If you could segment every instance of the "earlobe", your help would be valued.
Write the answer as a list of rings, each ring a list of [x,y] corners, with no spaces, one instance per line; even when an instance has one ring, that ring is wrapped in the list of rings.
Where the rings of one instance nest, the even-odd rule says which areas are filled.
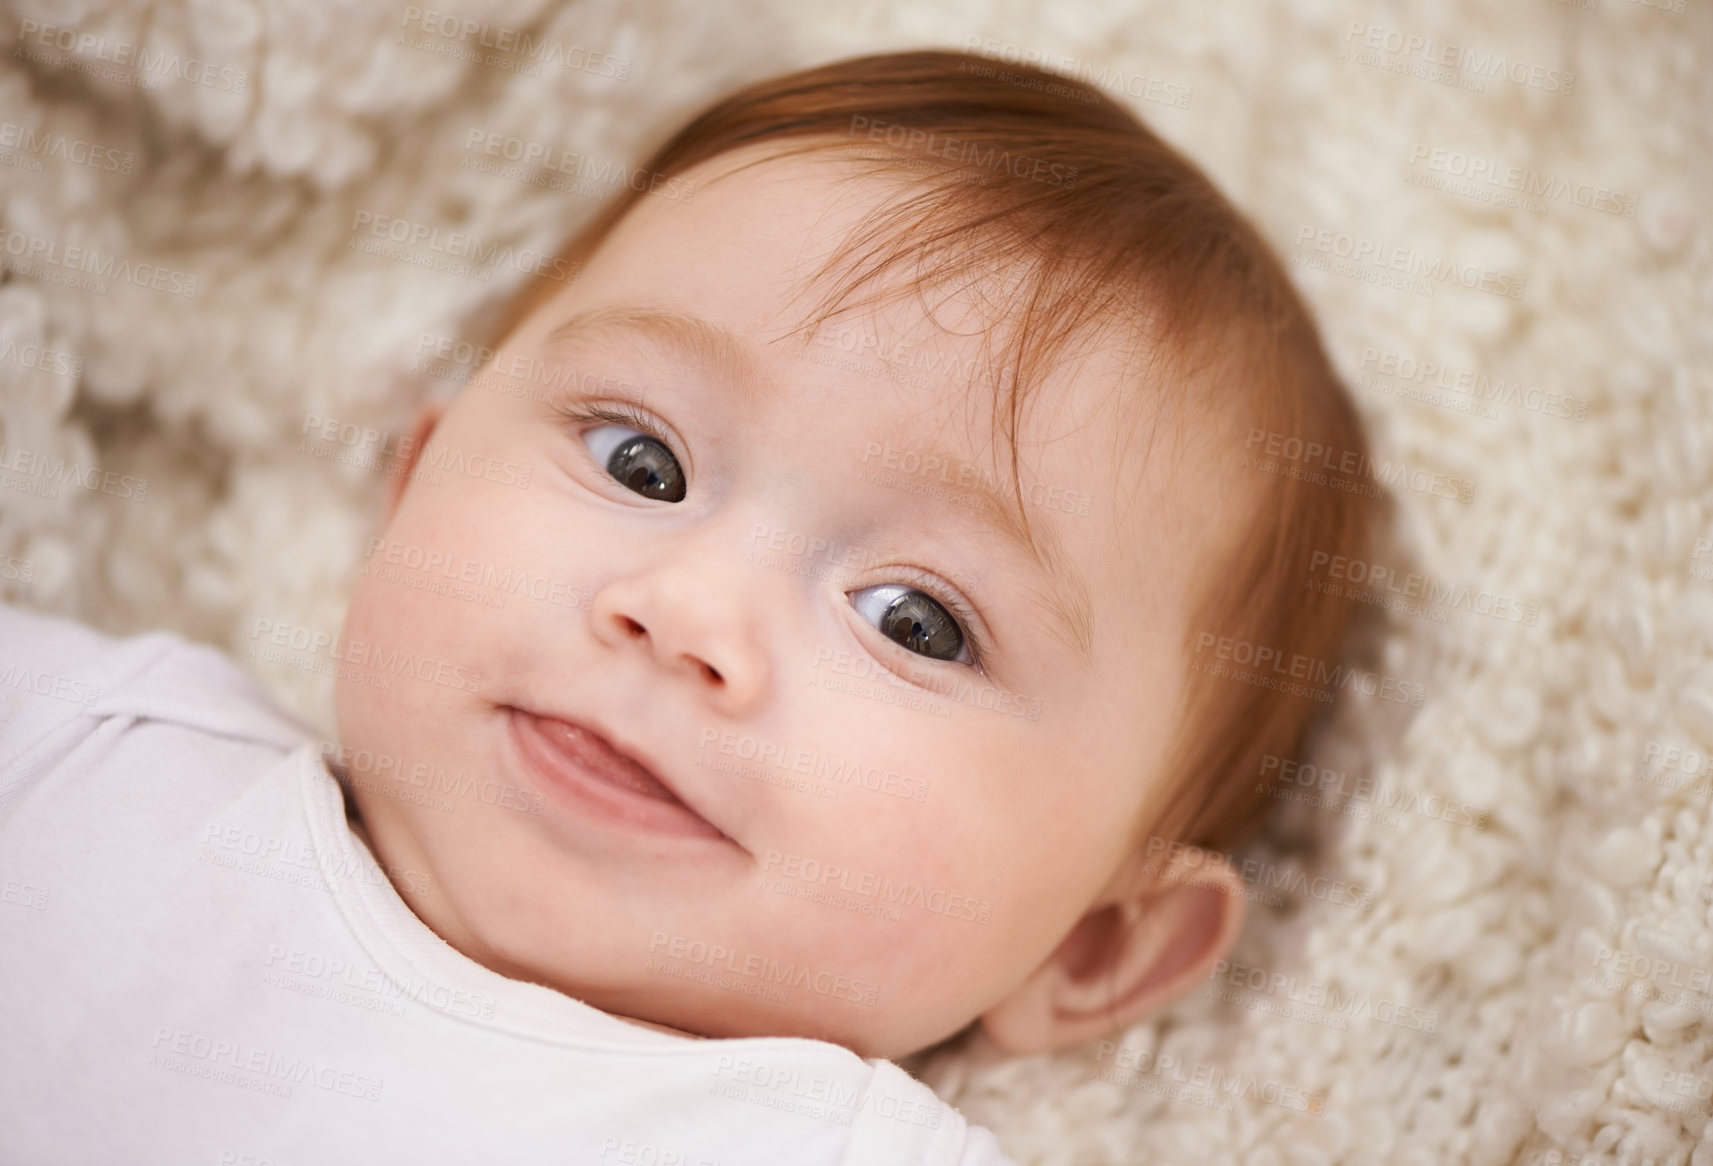
[[[384,500],[383,526],[389,524],[394,516],[420,457],[423,448],[437,426],[447,407],[447,401],[433,397],[421,406],[412,427],[411,433],[401,446],[399,456],[402,461],[397,473],[389,475]]]
[[[1159,870],[1128,864],[1042,965],[1009,996],[982,1016],[982,1027],[994,1044],[1014,1055],[1050,1051],[1105,1036],[1145,1016],[1194,986],[1236,941],[1246,911],[1242,879],[1223,857],[1188,847]],[[1193,865],[1184,854],[1201,855]]]

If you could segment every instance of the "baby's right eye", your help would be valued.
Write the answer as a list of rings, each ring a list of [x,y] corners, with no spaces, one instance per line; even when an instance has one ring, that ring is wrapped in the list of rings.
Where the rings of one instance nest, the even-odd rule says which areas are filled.
[[[647,498],[671,502],[682,501],[686,495],[686,480],[677,459],[666,440],[647,417],[629,409],[604,406],[579,406],[565,411],[572,419],[581,421],[603,420],[611,423],[597,426],[582,435],[590,451],[611,476],[632,491]],[[633,435],[627,437],[621,432],[628,429]]]

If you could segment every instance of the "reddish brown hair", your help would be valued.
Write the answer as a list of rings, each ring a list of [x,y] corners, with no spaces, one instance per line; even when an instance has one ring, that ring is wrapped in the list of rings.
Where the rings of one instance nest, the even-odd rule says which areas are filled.
[[[916,266],[903,291],[1011,271],[1022,277],[1008,292],[1009,338],[993,406],[1007,405],[1013,481],[1018,482],[1016,433],[1024,399],[1038,372],[1071,341],[1127,329],[1147,374],[1125,390],[1140,400],[1176,393],[1181,414],[1193,417],[1247,515],[1235,537],[1197,564],[1199,600],[1185,654],[1208,633],[1319,661],[1338,661],[1348,619],[1344,603],[1305,589],[1314,552],[1362,558],[1370,537],[1369,502],[1357,493],[1240,466],[1253,433],[1282,434],[1366,461],[1368,449],[1357,414],[1324,354],[1315,326],[1271,249],[1201,171],[1119,104],[1088,85],[1044,71],[943,50],[858,57],[754,83],[714,103],[674,133],[641,167],[657,183],[740,146],[781,143],[773,155],[839,153],[876,174],[905,177],[912,196],[891,202],[840,248],[823,269],[845,272],[812,319],[815,325],[843,307],[854,291],[908,260]],[[1210,676],[1205,669],[1192,674],[1160,794],[1134,824],[1133,848],[1155,835],[1227,852],[1254,831],[1270,801],[1259,774],[1263,757],[1295,754],[1322,704],[1311,698]],[[559,257],[575,271],[646,191],[629,184],[569,241]],[[536,278],[505,307],[494,346],[562,285]],[[1029,527],[1019,482],[1018,510]]]

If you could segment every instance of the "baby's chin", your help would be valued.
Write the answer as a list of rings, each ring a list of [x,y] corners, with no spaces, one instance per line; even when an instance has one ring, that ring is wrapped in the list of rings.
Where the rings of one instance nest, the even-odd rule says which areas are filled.
[[[517,969],[502,974],[551,987],[616,1019],[646,1029],[697,1040],[788,1039],[818,1040],[840,1046],[860,1056],[897,1059],[941,1042],[965,1030],[974,1020],[966,1015],[940,1024],[934,1011],[922,1009],[920,1000],[900,999],[845,1007],[826,999],[771,1001],[752,991],[738,991],[685,981],[680,974],[647,973],[639,980],[634,974],[639,965],[631,961],[573,968],[554,966],[551,953],[536,951],[534,959],[514,950]],[[832,961],[813,954],[781,951],[779,962],[804,967]]]

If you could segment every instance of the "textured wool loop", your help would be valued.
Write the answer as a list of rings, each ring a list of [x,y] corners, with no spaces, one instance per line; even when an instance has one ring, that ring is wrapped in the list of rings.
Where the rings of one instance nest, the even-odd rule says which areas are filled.
[[[1232,958],[1185,1000],[1110,1040],[1055,1056],[1006,1059],[976,1039],[931,1051],[909,1065],[1024,1163],[1713,1163],[1713,222],[1713,7],[1700,0],[1548,0],[1405,5],[1095,0],[1031,10],[958,1],[820,12],[780,0],[750,0],[740,17],[688,0],[469,0],[455,17],[416,5],[264,6],[237,0],[24,4],[0,29],[0,594],[122,633],[165,625],[231,650],[295,712],[330,731],[331,667],[324,653],[263,650],[282,626],[287,644],[335,634],[377,521],[387,462],[419,402],[475,372],[474,340],[509,292],[620,184],[651,145],[702,103],[740,82],[840,56],[925,45],[972,49],[996,73],[1023,59],[1094,81],[1204,166],[1287,259],[1371,428],[1397,520],[1372,564],[1328,563],[1304,585],[1342,588],[1373,610],[1360,673],[1307,757],[1279,759],[1282,795],[1266,834],[1243,854],[1252,919]]]

